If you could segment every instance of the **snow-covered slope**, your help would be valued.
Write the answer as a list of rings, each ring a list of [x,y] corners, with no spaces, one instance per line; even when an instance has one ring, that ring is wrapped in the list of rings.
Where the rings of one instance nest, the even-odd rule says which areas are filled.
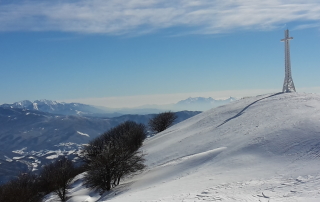
[[[152,202],[169,201],[288,201],[314,202],[320,200],[320,96],[311,94],[286,93],[288,94],[271,94],[243,99],[202,113],[176,125],[146,141],[142,149],[146,154],[148,169],[142,173],[124,181],[121,185],[100,198],[87,190],[78,183],[70,190],[73,197],[68,201],[93,201],[97,200],[102,201],[123,202],[148,201]]]

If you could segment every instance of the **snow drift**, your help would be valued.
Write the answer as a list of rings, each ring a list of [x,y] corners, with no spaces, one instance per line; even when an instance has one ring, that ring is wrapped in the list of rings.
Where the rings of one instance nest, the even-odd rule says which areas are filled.
[[[87,194],[81,198],[84,202],[87,196],[89,202],[95,195],[95,200],[102,201],[124,202],[147,201],[153,202],[162,201],[291,201],[320,201],[320,140],[320,96],[312,94],[290,93],[278,93],[242,99],[197,115],[168,129],[145,141],[142,149],[146,154],[148,170],[122,182],[122,185],[105,194],[100,198],[78,183],[72,188],[78,191],[70,193],[75,199],[79,190]],[[49,197],[46,201],[50,201],[53,197]],[[73,201],[72,197],[69,201]]]

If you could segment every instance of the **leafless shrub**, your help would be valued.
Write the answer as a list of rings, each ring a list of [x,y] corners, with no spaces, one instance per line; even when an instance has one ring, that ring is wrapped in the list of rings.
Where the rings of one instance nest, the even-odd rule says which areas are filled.
[[[38,182],[38,176],[32,173],[21,173],[17,178],[10,181],[5,184],[0,186],[0,201],[9,202],[40,202],[43,196],[40,192],[40,188]]]
[[[93,140],[86,146],[83,149],[82,153],[83,159],[87,166],[87,173],[84,178],[86,186],[99,191],[102,193],[118,185],[123,177],[141,170],[145,167],[144,162],[143,154],[138,150],[141,146],[146,136],[145,126],[131,121],[128,121],[110,130]]]
[[[173,125],[173,124],[177,118],[176,114],[170,111],[166,112],[160,113],[154,117],[150,119],[149,120],[148,125],[151,131],[151,132],[156,133],[162,132],[163,131]]]
[[[63,157],[43,167],[40,174],[40,183],[43,187],[44,192],[48,193],[51,192],[55,192],[59,197],[61,201],[66,201],[67,199],[67,190],[70,185],[71,182],[76,175],[79,174],[78,170],[75,168],[73,162],[65,157]]]

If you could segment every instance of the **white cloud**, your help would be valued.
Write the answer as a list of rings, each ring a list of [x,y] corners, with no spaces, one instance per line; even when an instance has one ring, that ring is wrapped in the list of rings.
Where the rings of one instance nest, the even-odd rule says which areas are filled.
[[[15,31],[19,30],[28,31],[58,31],[88,33],[119,34],[131,34],[144,33],[161,29],[179,26],[193,28],[194,32],[201,34],[208,34],[226,32],[236,29],[258,29],[269,30],[290,22],[298,21],[302,24],[310,24],[310,21],[317,22],[320,20],[320,2],[315,0],[294,0],[290,1],[284,0],[270,0],[266,1],[254,0],[153,0],[94,0],[60,1],[54,0],[52,1],[17,1],[21,3],[0,4],[0,31]]]
[[[320,28],[320,23],[314,23],[310,24],[302,24],[295,27],[296,30],[303,29],[316,28]]]

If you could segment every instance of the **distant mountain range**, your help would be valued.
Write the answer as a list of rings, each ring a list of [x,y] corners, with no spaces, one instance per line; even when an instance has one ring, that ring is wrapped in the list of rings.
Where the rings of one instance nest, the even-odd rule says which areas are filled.
[[[0,107],[7,108],[13,108],[22,109],[33,110],[55,114],[66,115],[75,115],[97,117],[115,117],[120,116],[126,114],[146,114],[157,113],[170,110],[173,111],[181,111],[185,110],[192,111],[204,111],[229,103],[237,99],[232,97],[224,100],[217,100],[210,97],[209,98],[199,97],[191,98],[191,97],[185,100],[182,100],[174,104],[162,105],[146,105],[134,108],[111,108],[101,107],[83,104],[77,103],[67,103],[48,100],[37,100],[33,102],[26,100],[18,102],[11,104],[6,104],[0,105]]]
[[[208,98],[200,97],[190,98],[192,97],[188,98],[188,99],[180,101],[177,103],[176,103],[174,107],[178,110],[186,108],[189,110],[194,111],[192,110],[204,111],[223,105],[227,104],[233,101],[237,100],[237,99],[233,97],[229,97],[228,99],[222,100],[216,100],[210,97]]]
[[[107,114],[107,111],[106,111],[101,108],[94,106],[84,104],[76,103],[67,103],[48,100],[43,99],[45,100],[37,100],[33,102],[26,100],[18,102],[16,102],[12,104],[6,104],[0,105],[0,107],[7,108],[13,108],[22,109],[33,110],[55,114],[70,115],[83,115],[81,116],[90,115],[95,116],[100,114],[101,115],[118,116],[123,114]]]
[[[210,97],[209,98],[199,97],[195,97],[193,98],[191,97],[184,100],[182,100],[174,104],[158,105],[144,105],[139,107],[133,108],[116,109],[108,108],[103,108],[109,113],[113,113],[132,114],[137,113],[135,114],[157,113],[164,111],[170,110],[173,111],[181,111],[185,110],[192,111],[204,111],[223,105],[227,104],[238,99],[231,97],[230,97],[226,99],[214,99]]]

